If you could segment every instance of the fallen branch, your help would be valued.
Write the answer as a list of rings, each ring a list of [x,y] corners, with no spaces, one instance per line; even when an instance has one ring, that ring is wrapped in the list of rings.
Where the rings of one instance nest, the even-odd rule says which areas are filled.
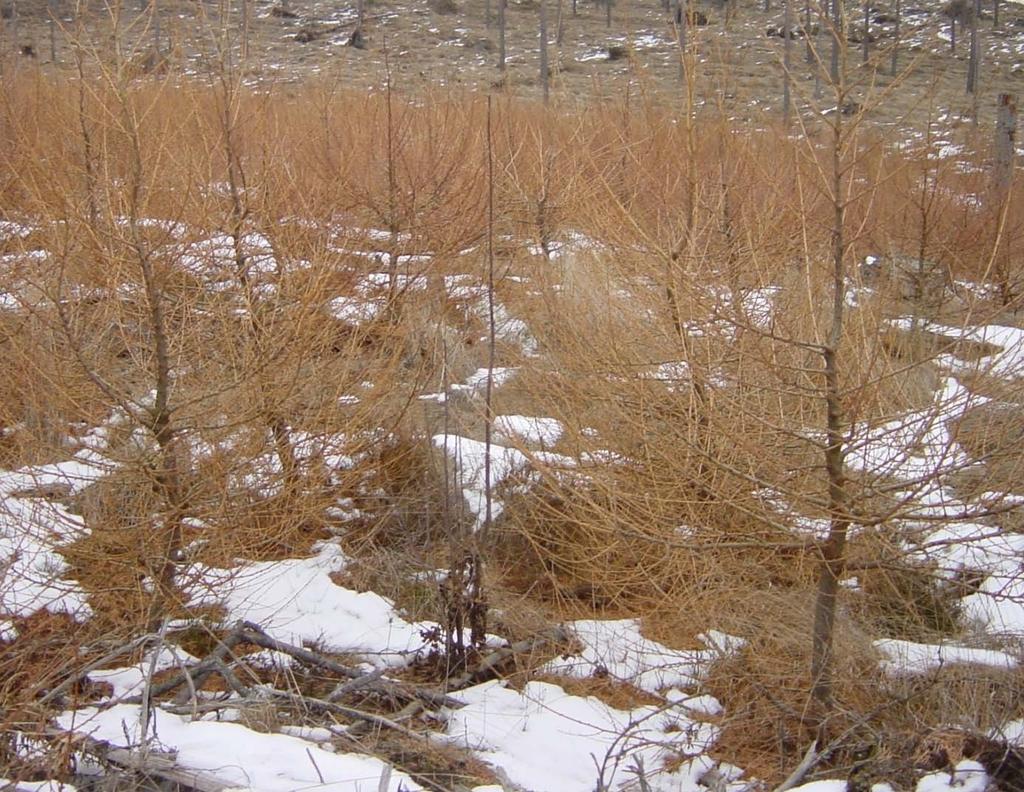
[[[572,632],[563,626],[559,626],[531,638],[514,643],[509,646],[500,648],[487,655],[475,669],[466,672],[448,683],[448,690],[460,690],[471,685],[497,676],[497,668],[514,656],[526,653],[531,653],[546,645],[558,645],[568,643],[573,638]]]
[[[207,772],[188,769],[180,766],[172,754],[148,752],[144,755],[131,749],[116,746],[108,742],[77,732],[68,732],[60,730],[48,730],[48,735],[73,742],[77,749],[97,757],[100,762],[162,781],[166,781],[197,792],[223,792],[240,787],[237,783],[226,781]]]
[[[394,720],[386,717],[316,698],[304,696],[280,690],[266,686],[260,686],[253,689],[256,693],[266,695],[274,699],[288,702],[298,707],[332,713],[362,721],[368,724],[395,731],[405,736],[420,740],[429,740],[428,735],[412,731]]]
[[[191,688],[197,689],[209,675],[218,671],[224,659],[238,643],[242,642],[242,626],[238,625],[226,636],[208,656],[190,668],[180,668],[177,674],[156,685],[152,685],[149,694],[151,700],[171,692],[187,682]],[[121,703],[141,703],[142,699],[141,695],[124,698]]]
[[[69,676],[60,684],[49,691],[39,699],[39,704],[46,704],[56,699],[76,684],[86,678],[88,674],[106,665],[119,657],[134,651],[157,636],[153,634],[146,634],[136,638],[128,643],[121,646],[92,662]]]
[[[286,654],[308,665],[321,668],[354,681],[352,687],[340,686],[348,690],[359,689],[390,696],[403,701],[419,699],[435,707],[460,707],[461,703],[437,691],[418,688],[411,688],[398,682],[382,678],[381,672],[366,673],[344,665],[305,648],[292,645],[271,637],[255,624],[243,623],[240,627],[241,641]],[[337,688],[331,695],[331,701],[342,695]]]
[[[810,769],[818,760],[820,755],[817,750],[817,740],[811,742],[802,760],[788,777],[778,786],[772,792],[786,792],[800,784],[804,777]]]
[[[384,669],[380,669],[371,673],[355,678],[351,679],[347,682],[339,683],[332,692],[328,695],[327,700],[333,702],[338,700],[350,693],[365,687],[375,682],[381,678],[384,673]]]

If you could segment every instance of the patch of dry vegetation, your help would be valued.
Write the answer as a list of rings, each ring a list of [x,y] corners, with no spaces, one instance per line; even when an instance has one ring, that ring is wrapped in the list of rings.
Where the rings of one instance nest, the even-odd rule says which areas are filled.
[[[5,469],[65,458],[84,444],[87,428],[100,426],[112,473],[75,494],[54,493],[89,529],[63,552],[96,613],[88,624],[127,634],[152,626],[153,616],[189,614],[189,566],[294,557],[334,535],[355,559],[344,581],[390,595],[410,613],[445,621],[447,603],[435,580],[415,573],[449,566],[469,515],[432,434],[482,438],[489,408],[471,388],[451,389],[490,360],[483,284],[492,265],[497,300],[527,330],[505,333],[495,345],[496,363],[518,371],[494,396],[491,412],[556,417],[566,430],[550,449],[512,442],[530,462],[495,491],[505,506],[484,548],[487,590],[511,638],[566,615],[644,615],[657,636],[678,646],[709,626],[743,637],[748,647],[715,669],[706,687],[726,704],[720,753],[764,779],[783,775],[814,735],[807,674],[818,547],[804,521],[828,518],[821,434],[825,413],[817,353],[827,322],[831,204],[820,177],[830,152],[821,142],[691,120],[649,102],[610,102],[575,113],[549,113],[531,104],[475,96],[342,93],[325,83],[285,91],[246,89],[228,69],[212,87],[178,80],[137,80],[105,67],[89,82],[22,75],[0,83],[4,219],[31,227],[31,234],[6,238],[0,282],[11,305],[0,314],[6,375],[0,384]],[[1020,680],[973,675],[914,691],[879,677],[871,638],[949,635],[962,631],[952,599],[927,568],[897,559],[901,542],[877,515],[901,509],[886,476],[851,473],[856,507],[871,518],[848,552],[859,585],[842,592],[835,653],[837,766],[847,761],[868,732],[878,752],[953,709],[980,731],[1009,713],[972,711],[972,701],[1008,695]],[[940,262],[953,277],[1007,285],[993,265],[999,249],[1017,254],[1023,229],[1018,186],[1003,221],[987,200],[964,202],[981,189],[976,171],[940,167],[930,151],[892,151],[881,136],[864,132],[849,153],[850,268],[866,254],[901,252]],[[920,309],[898,293],[866,295],[850,308],[839,384],[850,424],[883,421],[932,403],[938,350],[896,345],[880,329],[887,317]],[[24,706],[82,660],[48,646],[54,631],[43,622],[6,650],[4,699]],[[997,313],[1011,322],[1020,297],[1015,280],[1000,300],[958,294],[942,300],[933,315],[954,324]],[[1000,477],[1019,480],[1019,452],[976,437],[968,450],[998,458]],[[429,775],[449,759],[417,755]]]

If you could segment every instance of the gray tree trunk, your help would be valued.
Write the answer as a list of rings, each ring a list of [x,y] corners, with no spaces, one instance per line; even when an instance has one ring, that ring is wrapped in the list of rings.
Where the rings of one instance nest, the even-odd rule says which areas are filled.
[[[783,123],[788,129],[791,113],[791,65],[792,37],[791,10],[792,0],[784,0],[784,20],[783,24],[784,48],[783,68],[784,73],[783,96]]]
[[[549,75],[548,52],[546,0],[540,0],[539,5],[540,73],[540,78],[542,86],[544,104],[547,105],[549,100]]]
[[[867,64],[870,54],[870,45],[869,41],[870,31],[870,0],[864,0],[863,9],[862,56],[862,63]]]
[[[830,72],[830,78],[833,84],[838,84],[839,80],[839,63],[840,47],[845,45],[845,32],[843,23],[844,15],[842,7],[842,0],[831,0],[832,4],[831,8],[832,12],[832,42]]]
[[[56,31],[57,22],[57,18],[59,11],[57,0],[48,0],[47,4],[48,8],[49,28],[50,62],[56,64],[57,62]]]
[[[894,40],[892,46],[890,70],[891,75],[895,76],[898,70],[898,55],[901,32],[901,19],[902,13],[901,0],[896,0],[895,7],[895,17]]]
[[[995,166],[994,183],[997,194],[1001,196],[1007,196],[1012,180],[1014,164],[1017,120],[1017,102],[1015,94],[1001,93],[998,98],[995,150]]]
[[[834,679],[833,642],[840,580],[845,567],[845,551],[850,524],[848,487],[845,472],[845,420],[838,354],[842,339],[845,310],[846,256],[844,172],[842,153],[846,141],[841,112],[837,112],[833,129],[831,181],[833,210],[832,241],[832,316],[827,338],[822,346],[822,374],[824,381],[823,393],[826,411],[824,466],[828,481],[829,533],[820,548],[821,556],[812,630],[811,690],[813,699],[820,709],[821,726],[825,725],[834,708],[833,695]],[[838,81],[833,83],[838,104],[841,104],[846,92]]]
[[[505,72],[506,68],[506,0],[498,0],[498,22],[499,44],[498,67],[501,72]]]
[[[1005,229],[1005,219],[1008,208],[1013,178],[1017,116],[1016,95],[1002,92],[998,99],[995,150],[995,169],[993,181],[994,191],[999,214],[999,226]],[[997,244],[1002,245],[997,260],[997,279],[1002,305],[1007,306],[1013,304],[1019,291],[1011,275],[1013,267],[1009,247],[1002,238],[1005,232],[996,234]]]
[[[967,74],[967,83],[966,87],[967,93],[972,94],[976,93],[980,64],[980,51],[978,39],[978,21],[981,9],[981,0],[975,0],[974,7],[974,12],[971,17],[970,28],[970,50]]]
[[[811,0],[805,0],[804,13],[804,35],[806,48],[805,57],[806,63],[811,64],[815,62],[814,51],[811,38],[812,22],[812,15]]]

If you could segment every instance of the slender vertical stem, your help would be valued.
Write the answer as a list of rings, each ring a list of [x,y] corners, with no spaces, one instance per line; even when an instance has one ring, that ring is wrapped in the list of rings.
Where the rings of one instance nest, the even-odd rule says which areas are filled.
[[[895,19],[894,38],[892,46],[890,72],[892,76],[896,76],[898,69],[898,56],[901,33],[902,11],[902,0],[896,0],[895,5]]]
[[[73,50],[78,80],[77,90],[78,94],[78,120],[82,143],[82,154],[88,216],[91,228],[97,228],[99,220],[99,205],[97,197],[98,191],[95,161],[95,149],[87,114],[87,85],[85,77],[84,55],[81,43],[82,27],[79,15],[76,21],[77,30]]]
[[[247,62],[249,55],[249,45],[251,21],[250,20],[250,0],[241,0],[241,41],[240,46],[241,48],[240,57],[243,63]]]
[[[812,630],[811,694],[820,711],[819,738],[823,739],[834,707],[833,648],[839,582],[845,567],[845,549],[851,521],[849,515],[849,498],[845,473],[845,418],[840,378],[839,352],[844,327],[847,240],[845,233],[845,214],[846,210],[844,152],[847,141],[842,112],[837,111],[832,124],[830,197],[833,212],[832,233],[832,307],[830,328],[821,349],[822,358],[823,394],[826,409],[824,465],[828,486],[829,533],[819,549],[820,560]],[[847,96],[845,80],[846,64],[844,48],[837,63],[837,78],[832,85],[838,108],[845,103]]]
[[[494,244],[494,171],[492,126],[493,104],[492,98],[488,95],[486,123],[486,146],[488,187],[487,200],[487,300],[488,322],[488,370],[485,388],[485,422],[484,431],[486,448],[484,466],[485,502],[485,517],[483,533],[489,532],[493,517],[493,501],[491,487],[491,450],[493,423],[492,407],[494,376],[494,368],[496,360],[496,325],[494,291],[495,287]]]
[[[812,22],[811,0],[805,0],[804,13],[804,35],[806,48],[805,57],[806,63],[811,64],[815,62],[814,51],[811,38]]]
[[[539,5],[539,35],[540,57],[540,79],[542,84],[543,98],[544,105],[547,105],[549,101],[549,75],[548,52],[547,27],[546,0],[540,0]]]
[[[17,0],[12,0],[11,5],[10,27],[11,35],[12,53],[15,57],[15,64],[17,64],[20,53],[19,28],[19,13]]]
[[[689,0],[675,0],[675,16],[677,40],[680,56],[680,80],[687,85],[686,60],[688,41]]]
[[[867,64],[870,54],[870,8],[871,10],[870,0],[864,0],[863,7],[863,20],[862,43],[862,63]]]
[[[999,210],[999,231],[996,235],[993,257],[997,262],[996,271],[1001,301],[1004,306],[1011,304],[1016,298],[1014,284],[1011,277],[1011,256],[1009,246],[1001,243],[1008,213],[1013,179],[1017,122],[1017,102],[1015,94],[1001,93],[998,98],[995,151],[995,171],[993,184],[995,196]]]
[[[398,195],[396,164],[392,77],[388,50],[386,46],[384,51],[386,86],[385,94],[386,122],[386,174],[388,195],[386,225],[390,236],[387,254],[387,266],[388,288],[387,301],[389,322],[393,325],[397,325],[400,318],[398,271],[398,257],[395,248],[400,228],[399,220]]]
[[[783,25],[784,49],[783,70],[784,74],[783,95],[783,124],[788,128],[791,114],[791,58],[793,33],[791,19],[791,8],[792,0],[784,0],[784,20]]]
[[[56,19],[58,11],[55,0],[49,0],[48,4],[49,20],[49,30],[50,60],[52,64],[57,64],[56,38]]]
[[[488,186],[487,203],[487,298],[488,320],[488,370],[485,388],[484,419],[484,436],[485,440],[484,467],[485,509],[484,522],[474,539],[472,546],[470,606],[469,613],[472,645],[482,647],[486,639],[487,607],[483,581],[484,565],[481,548],[487,545],[493,522],[492,463],[494,369],[496,360],[495,266],[494,255],[494,197],[493,106],[492,96],[488,96],[486,123],[486,149]]]
[[[842,4],[845,0],[831,0],[832,6],[832,48],[831,53],[830,76],[833,86],[839,83],[839,72],[840,48],[845,46],[844,11]]]
[[[504,73],[506,69],[506,4],[507,0],[497,0],[498,4],[498,13],[499,43],[498,66],[499,70]]]
[[[978,21],[981,10],[981,4],[980,0],[974,0],[974,6],[970,21],[970,48],[966,89],[967,93],[972,94],[976,92],[979,73],[980,50],[978,39]]]

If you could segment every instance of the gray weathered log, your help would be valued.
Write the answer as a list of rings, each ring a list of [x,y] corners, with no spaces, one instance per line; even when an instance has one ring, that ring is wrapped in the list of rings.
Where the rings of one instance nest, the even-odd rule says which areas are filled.
[[[241,637],[243,641],[265,648],[284,653],[312,666],[321,668],[354,680],[369,676],[364,672],[346,666],[309,650],[280,641],[269,636],[256,625],[245,622],[241,627]],[[365,689],[388,695],[407,701],[415,698],[435,706],[459,706],[458,702],[434,691],[412,688],[390,680],[377,679],[372,681],[367,681],[361,686]]]
[[[1015,95],[1008,93],[1000,93],[998,99],[995,150],[995,165],[994,184],[998,199],[1002,202],[1008,194],[1012,180],[1014,163],[1017,120],[1017,104]]]
[[[135,650],[154,638],[153,634],[147,633],[108,653],[67,677],[64,681],[41,697],[38,703],[45,704],[57,699],[77,683],[83,680],[93,671],[106,665],[116,659]]]
[[[116,746],[108,742],[77,732],[70,733],[59,730],[50,730],[47,734],[67,741],[83,752],[96,757],[105,764],[178,785],[196,792],[223,792],[240,787],[237,783],[229,782],[210,773],[181,767],[173,755],[150,751],[144,754],[130,749]]]
[[[537,636],[517,642],[507,647],[500,648],[487,655],[477,667],[448,682],[448,690],[459,690],[493,677],[498,666],[515,656],[536,650],[543,646],[562,645],[569,643],[573,638],[572,632],[563,626],[559,626]]]
[[[810,769],[811,769],[821,756],[817,749],[817,741],[813,741],[808,747],[801,761],[788,777],[778,786],[772,792],[785,792],[799,785]]]

